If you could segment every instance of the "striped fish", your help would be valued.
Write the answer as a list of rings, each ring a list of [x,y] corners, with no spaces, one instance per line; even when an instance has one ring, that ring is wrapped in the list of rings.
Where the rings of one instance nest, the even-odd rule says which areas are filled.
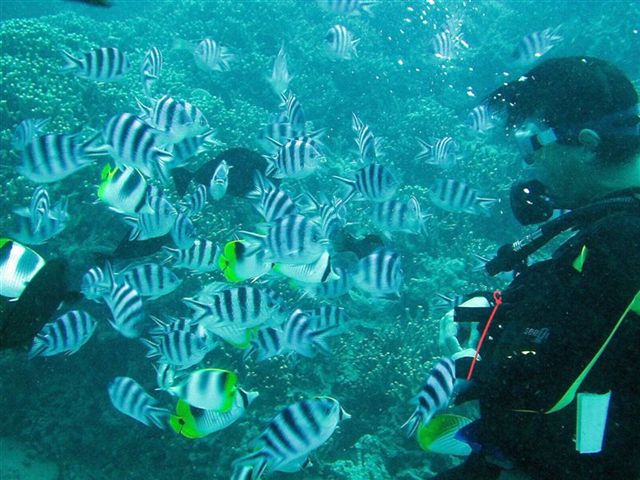
[[[174,266],[202,273],[212,272],[218,268],[220,250],[219,246],[208,240],[196,239],[191,247],[187,249],[180,250],[163,247],[175,260]]]
[[[228,175],[231,167],[229,167],[225,160],[222,160],[215,170],[210,182],[208,191],[212,199],[215,201],[222,199],[226,193],[228,187],[229,181]]]
[[[159,357],[158,360],[162,363],[170,365],[179,369],[187,369],[201,362],[210,350],[211,344],[205,336],[190,331],[178,330],[174,330],[155,337],[151,340],[143,339],[142,341],[148,349],[147,358]]]
[[[138,213],[146,204],[146,200],[149,193],[149,187],[145,178],[137,169],[130,167],[112,167],[108,163],[103,169],[101,173],[101,181],[98,191],[98,198],[109,205],[109,208],[119,213],[134,215]]]
[[[486,104],[482,104],[474,107],[467,116],[466,125],[473,131],[479,133],[484,133],[496,126],[496,118],[490,107]]]
[[[173,242],[177,248],[183,250],[191,248],[197,240],[197,233],[196,228],[186,212],[179,212],[174,224],[170,232]]]
[[[98,302],[111,290],[112,286],[111,282],[107,274],[102,268],[95,266],[97,267],[92,267],[82,276],[80,289],[85,298]]]
[[[207,410],[215,410],[221,412],[228,412],[233,406],[237,390],[237,374],[225,370],[210,368],[193,371],[182,381],[176,385],[171,386],[167,391],[185,401],[191,406]]]
[[[284,349],[301,355],[308,358],[315,356],[316,347],[328,354],[329,348],[324,340],[327,332],[315,329],[316,322],[311,321],[308,315],[298,308],[291,313],[284,326],[283,337]]]
[[[132,114],[124,113],[110,118],[103,130],[103,140],[109,146],[109,150],[117,166],[127,166],[136,168],[147,177],[154,177],[159,176],[163,179],[168,178],[167,165],[172,159],[171,154],[158,148],[159,132],[148,125],[138,117]]]
[[[394,298],[396,299],[400,297],[400,291],[403,281],[403,274],[400,255],[396,252],[385,248],[380,248],[364,258],[360,259],[352,276],[353,284],[360,290],[378,298]]]
[[[289,264],[275,263],[272,268],[273,271],[299,283],[310,284],[314,284],[338,280],[339,277],[332,268],[331,258],[329,252],[325,250],[317,260],[308,264]]]
[[[377,4],[380,3],[379,0],[318,0],[318,4],[325,10],[336,14],[347,15],[356,15],[367,14],[371,16],[373,15],[371,8]]]
[[[353,34],[344,26],[339,24],[337,24],[330,28],[325,38],[325,42],[326,50],[330,58],[337,60],[350,60],[357,55],[357,46],[361,39],[354,38]]]
[[[156,47],[151,47],[145,54],[145,56],[141,65],[141,81],[143,86],[144,92],[147,97],[151,97],[151,90],[154,83],[158,80],[163,66],[163,56],[160,50]]]
[[[158,387],[156,390],[166,390],[174,384],[176,379],[176,372],[174,367],[165,363],[159,363],[153,365],[156,372],[156,383]]]
[[[348,319],[344,308],[333,305],[323,305],[314,309],[302,312],[308,317],[314,331],[322,331],[324,337],[340,333],[345,330]]]
[[[176,331],[186,331],[194,334],[198,334],[203,337],[206,336],[206,330],[190,318],[184,317],[176,318],[178,317],[167,316],[165,321],[151,315],[151,319],[155,322],[157,326],[149,329],[148,333],[153,336],[159,336]]]
[[[518,44],[513,52],[512,57],[515,62],[519,65],[525,66],[530,65],[535,62],[564,39],[559,34],[560,26],[553,28],[548,28],[544,30],[531,33],[523,37]]]
[[[178,215],[177,211],[162,194],[154,189],[150,189],[145,208],[139,212],[136,216],[126,216],[122,219],[132,227],[129,240],[146,240],[163,236],[171,231]]]
[[[337,279],[318,284],[306,285],[304,286],[305,294],[317,299],[324,299],[337,298],[348,293],[351,287],[351,277],[346,269],[339,267],[334,267],[334,271],[339,278]]]
[[[257,170],[254,175],[254,189],[246,195],[254,201],[254,206],[260,215],[269,223],[289,215],[293,215],[298,213],[298,208],[287,192],[275,186],[271,181],[267,179]]]
[[[44,259],[34,251],[29,248],[24,246],[17,242],[7,238],[0,238],[0,296],[11,298],[19,298],[27,285],[45,264]]]
[[[302,463],[302,459],[306,459],[310,453],[318,448],[329,439],[337,427],[340,421],[351,418],[349,414],[342,408],[337,400],[329,397],[317,397],[297,402],[283,409],[269,424],[257,439],[259,449],[235,461],[233,465],[235,470],[244,467],[253,468],[251,480],[259,480],[266,471],[274,471],[284,466],[295,462]]]
[[[11,143],[13,149],[20,151],[24,150],[25,147],[31,143],[34,138],[44,133],[44,128],[50,119],[48,117],[43,119],[27,119],[20,122],[13,133]]]
[[[448,136],[446,136],[434,141],[433,144],[428,143],[418,138],[417,140],[421,147],[421,151],[416,155],[415,159],[418,161],[424,161],[428,164],[437,166],[448,169],[454,166],[460,156],[459,147],[453,138]]]
[[[278,153],[272,157],[264,156],[268,163],[266,175],[279,179],[283,178],[302,179],[312,174],[319,166],[324,157],[319,149],[319,144],[311,137],[304,136],[292,139],[283,144],[278,144]]]
[[[173,144],[177,143],[188,137],[199,135],[210,130],[208,122],[201,111],[191,104],[187,102],[178,100],[168,95],[164,95],[158,99],[153,101],[152,106],[144,105],[138,98],[137,103],[141,113],[140,118],[146,121],[148,125],[164,133],[160,136],[161,142]]]
[[[173,292],[183,282],[169,268],[155,263],[145,263],[127,269],[122,275],[123,279],[143,297],[151,297],[151,299],[155,299]]]
[[[282,301],[273,291],[249,286],[238,286],[240,287],[229,288],[210,294],[206,290],[196,298],[184,298],[184,302],[191,311],[193,320],[199,323],[208,330],[216,333],[220,328],[229,327],[234,327],[242,329],[247,329],[266,324],[275,325],[281,323],[281,313]]]
[[[439,317],[445,314],[449,311],[454,309],[459,305],[464,302],[465,298],[464,295],[457,294],[454,292],[447,295],[439,293],[436,293],[435,297],[431,299],[429,306],[435,317]]]
[[[453,16],[448,18],[441,30],[435,35],[431,41],[431,50],[435,57],[439,60],[451,61],[455,58],[460,47],[468,48],[468,44],[462,39],[461,29],[462,25],[462,17]]]
[[[384,232],[401,232],[415,234],[425,231],[424,221],[419,203],[415,196],[412,196],[408,202],[396,199],[389,200],[381,203],[377,203],[373,204],[372,221]]]
[[[96,81],[108,82],[122,80],[129,69],[129,63],[124,52],[116,48],[110,47],[103,47],[91,50],[78,59],[66,50],[61,52],[65,59],[66,63],[60,70],[61,73],[71,73],[80,78]]]
[[[169,165],[170,169],[186,165],[192,157],[205,153],[211,149],[216,144],[215,135],[215,131],[211,129],[199,135],[191,136],[185,138],[179,142],[174,144],[171,149],[172,158]]]
[[[462,182],[452,179],[437,179],[429,191],[429,197],[432,203],[438,207],[449,212],[466,213],[477,215],[489,215],[488,208],[498,200],[492,198],[482,197],[477,190]]]
[[[250,392],[238,387],[232,408],[228,411],[223,413],[216,410],[203,410],[192,406],[183,400],[179,400],[176,406],[176,414],[171,416],[169,422],[173,429],[179,434],[187,438],[201,438],[215,432],[226,428],[242,417],[249,406],[258,396],[258,392]]]
[[[356,135],[356,144],[357,144],[361,159],[365,163],[367,163],[375,161],[377,157],[377,148],[379,147],[380,141],[375,138],[369,126],[363,123],[359,117],[354,112],[352,115],[352,128]]]
[[[343,200],[335,197],[330,201],[326,199],[318,200],[307,192],[306,195],[311,200],[315,207],[319,217],[322,233],[328,239],[347,225],[346,214],[346,207]]]
[[[127,283],[123,281],[116,281],[111,265],[107,261],[106,268],[107,274],[111,285],[111,289],[104,297],[105,302],[110,310],[112,318],[109,318],[108,321],[112,327],[124,336],[128,338],[136,338],[140,336],[143,322],[145,318],[142,299],[136,290]]]
[[[164,430],[166,418],[169,414],[168,410],[156,406],[158,402],[143,389],[136,381],[129,377],[115,377],[108,387],[109,396],[114,407],[122,413],[131,417],[148,426],[154,425]]]
[[[262,237],[262,247],[266,251],[265,261],[277,263],[296,264],[308,264],[317,260],[327,249],[328,240],[322,236],[321,229],[316,223],[301,215],[289,215],[276,220],[269,226],[266,236]],[[242,234],[247,232],[238,232]]]
[[[80,140],[80,134],[69,135],[65,134],[50,134],[37,137],[23,149],[21,157],[22,164],[17,168],[17,172],[35,183],[49,183],[61,180],[93,163],[97,155],[101,155],[103,150],[100,146],[100,134],[96,135],[85,141]]]
[[[207,201],[207,187],[202,184],[198,184],[196,188],[190,193],[185,195],[181,201],[185,205],[184,209],[184,213],[190,216],[193,215],[197,215],[205,208]]]
[[[264,261],[265,253],[262,249],[254,250],[250,249],[247,243],[240,240],[235,240],[225,244],[219,259],[219,266],[226,280],[233,282],[238,282],[259,277],[263,275],[271,270],[272,264]]]
[[[273,65],[271,75],[268,79],[268,81],[271,86],[273,91],[278,95],[283,94],[288,88],[289,84],[294,77],[289,74],[284,41],[275,59]]]
[[[284,351],[284,347],[283,331],[278,328],[267,327],[259,330],[255,336],[251,341],[251,345],[246,349],[243,357],[245,361],[255,352],[256,354],[256,361],[259,362],[281,355]]]
[[[414,398],[411,402],[417,405],[415,410],[411,417],[401,427],[409,437],[413,436],[417,430],[419,426],[426,426],[435,414],[447,408],[452,397],[456,379],[455,368],[455,363],[450,358],[444,357],[437,362],[430,372],[426,382],[419,393]]]
[[[286,92],[281,95],[281,101],[280,108],[283,108],[286,113],[286,116],[290,124],[297,129],[304,129],[305,125],[305,114],[301,104],[295,95],[291,92]]]
[[[58,317],[54,320],[46,324],[35,337],[28,355],[29,359],[39,356],[54,356],[62,353],[71,354],[75,353],[89,340],[96,328],[96,322],[87,312],[79,310],[72,310]]]
[[[67,199],[61,201],[52,209],[45,212],[34,218],[31,211],[28,216],[21,216],[19,215],[14,218],[14,229],[9,233],[13,238],[23,243],[30,245],[40,245],[45,243],[49,240],[63,231],[67,224],[69,217],[67,210]]]
[[[197,67],[206,72],[225,72],[230,70],[230,63],[235,60],[235,55],[230,52],[229,48],[210,38],[204,38],[197,46],[194,52],[194,57]]]
[[[283,144],[292,139],[301,136],[304,132],[304,128],[296,127],[290,122],[286,112],[282,112],[279,114],[274,114],[270,115],[269,122],[264,125],[258,139],[259,146],[266,152],[271,155],[275,155],[279,149],[278,144]]]
[[[383,202],[388,200],[394,196],[400,184],[390,170],[382,165],[375,163],[371,163],[356,172],[355,180],[337,176],[332,177],[348,185],[351,189],[343,201],[344,204],[349,201],[356,193],[360,193],[364,197],[369,200],[375,202]]]

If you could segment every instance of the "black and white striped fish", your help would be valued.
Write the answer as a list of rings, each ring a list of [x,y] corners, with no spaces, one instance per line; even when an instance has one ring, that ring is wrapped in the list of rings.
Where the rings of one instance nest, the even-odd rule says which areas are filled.
[[[326,50],[330,58],[337,60],[350,60],[357,55],[357,46],[361,39],[354,38],[353,34],[344,26],[339,24],[337,24],[330,28],[325,37]]]
[[[197,238],[197,233],[196,228],[186,212],[179,212],[174,224],[170,232],[174,245],[179,249],[183,250],[191,248],[194,244]]]
[[[305,125],[305,115],[301,103],[291,91],[281,94],[281,101],[280,108],[283,108],[286,113],[287,118],[292,127],[298,129],[304,129]]]
[[[419,393],[418,393],[411,402],[417,405],[413,414],[401,428],[404,429],[408,437],[413,436],[420,425],[426,426],[436,413],[447,408],[452,397],[456,380],[455,367],[455,363],[450,358],[444,357],[439,360],[431,370],[426,382]]]
[[[114,407],[121,412],[148,426],[154,425],[161,429],[165,428],[166,420],[169,414],[169,410],[155,406],[159,403],[142,388],[136,381],[129,377],[116,377],[109,385],[108,390],[109,396]]]
[[[33,138],[38,136],[44,133],[44,128],[50,119],[48,117],[43,119],[27,119],[20,122],[15,129],[11,141],[12,148],[16,150],[21,151],[29,144],[32,142]]]
[[[345,330],[348,319],[345,309],[334,305],[323,305],[314,309],[304,311],[312,325],[312,329],[316,331],[322,331],[324,337],[340,333]]]
[[[373,14],[371,8],[377,4],[380,3],[379,0],[318,0],[319,5],[325,10],[336,14],[351,15],[359,15],[365,13],[372,16]]]
[[[163,236],[171,231],[178,215],[178,213],[174,206],[166,199],[162,193],[153,188],[148,193],[146,206],[135,216],[126,216],[122,219],[133,228],[128,239],[132,240],[146,240]]]
[[[289,74],[285,47],[283,42],[275,59],[273,65],[271,75],[268,79],[268,81],[271,86],[273,91],[278,95],[280,95],[288,89],[289,84],[293,78],[293,76]]]
[[[0,238],[0,290],[2,297],[13,298],[18,298],[22,293],[28,284],[36,275],[45,264],[44,259],[32,249],[24,246],[17,242],[7,238]]]
[[[157,336],[176,331],[187,331],[202,336],[206,336],[206,330],[191,318],[185,317],[178,317],[166,316],[166,322],[156,317],[151,316],[151,319],[158,325],[148,330],[148,333],[153,336]]]
[[[231,168],[224,159],[216,168],[210,181],[208,190],[211,197],[215,202],[223,198],[226,193],[229,183],[229,172]]]
[[[433,38],[430,45],[433,55],[439,60],[451,61],[457,56],[457,51],[462,47],[468,48],[468,44],[463,40],[461,32],[462,24],[462,17],[452,16],[447,19],[441,30]]]
[[[46,324],[35,337],[28,355],[29,359],[39,356],[51,356],[63,353],[70,354],[76,353],[90,338],[95,330],[96,326],[96,322],[87,312],[79,310],[72,310],[58,317],[54,320]]]
[[[149,193],[149,187],[145,178],[137,169],[130,167],[112,167],[108,163],[103,169],[101,173],[101,181],[98,191],[98,196],[100,200],[108,204],[109,208],[117,212],[132,215],[136,214],[145,207],[147,197]]]
[[[66,50],[61,52],[65,59],[66,63],[60,70],[61,73],[71,73],[78,77],[90,80],[106,82],[122,80],[129,68],[129,63],[125,53],[116,48],[110,47],[103,47],[91,50],[78,59]]]
[[[152,340],[143,339],[142,341],[148,349],[147,358],[159,357],[158,360],[163,363],[173,366],[179,369],[187,369],[201,362],[210,350],[210,344],[205,336],[190,331],[178,330],[174,330],[154,337]]]
[[[175,382],[177,374],[176,373],[176,369],[172,366],[165,363],[159,363],[153,365],[156,372],[156,382],[157,386],[156,390],[166,390],[172,386]]]
[[[188,216],[197,215],[205,208],[207,201],[207,187],[202,184],[198,184],[192,192],[185,195],[181,201],[184,205],[184,211]]]
[[[64,230],[69,220],[69,215],[67,209],[67,198],[58,202],[53,208],[47,209],[38,216],[37,212],[30,211],[28,215],[16,215],[14,218],[14,228],[10,232],[11,237],[23,243],[31,245],[41,245],[60,233]]]
[[[339,278],[319,284],[309,285],[304,285],[305,295],[318,299],[326,299],[337,298],[348,293],[351,287],[351,278],[348,271],[346,269],[339,267],[334,267],[334,271]]]
[[[124,336],[128,338],[136,338],[141,335],[142,325],[145,319],[145,315],[143,307],[142,298],[134,288],[124,281],[116,280],[111,266],[107,261],[106,268],[107,273],[111,287],[109,292],[105,294],[104,299],[111,312],[111,317],[108,321],[112,327]]]
[[[401,232],[417,234],[425,230],[424,221],[419,203],[413,195],[408,202],[397,199],[393,199],[380,203],[373,204],[373,210],[372,221],[384,232]]]
[[[284,324],[283,337],[284,349],[298,354],[308,358],[315,356],[316,348],[328,353],[329,348],[325,341],[327,331],[315,329],[316,323],[312,321],[308,315],[299,309],[295,309]]]
[[[218,268],[218,264],[220,253],[220,247],[209,240],[196,239],[191,247],[181,250],[163,247],[175,260],[174,266],[181,268],[187,269],[201,273],[206,273],[214,271]]]
[[[350,418],[349,414],[342,408],[337,400],[329,397],[317,397],[313,399],[307,399],[288,406],[279,413],[259,436],[256,443],[261,447],[252,453],[242,457],[233,463],[234,469],[245,467],[252,468],[251,480],[259,480],[264,472],[275,471],[288,464],[300,462],[329,439],[338,426],[339,422]]]
[[[214,409],[221,412],[227,412],[232,408],[237,392],[237,376],[235,373],[225,370],[210,368],[206,368],[192,372],[183,380],[167,389],[170,394],[177,396],[184,400],[192,406],[207,410]]]
[[[81,280],[81,291],[86,298],[97,302],[101,301],[104,296],[111,290],[112,285],[107,273],[101,268],[96,266],[90,268],[83,276]]]
[[[229,48],[210,38],[205,38],[196,46],[194,53],[194,58],[197,66],[202,70],[208,72],[225,72],[230,70],[230,63],[235,60],[235,55],[230,52]]]
[[[319,166],[324,157],[320,151],[318,142],[311,137],[303,136],[289,140],[283,144],[278,144],[278,153],[272,157],[264,156],[268,163],[266,175],[281,179],[286,178],[299,179],[304,178],[312,174]]]
[[[325,250],[316,261],[308,264],[289,264],[275,263],[272,268],[273,271],[282,275],[296,282],[303,284],[314,284],[338,280],[339,277],[333,269],[329,252]]]
[[[214,130],[209,130],[199,135],[191,136],[185,138],[179,142],[174,144],[171,149],[172,158],[169,167],[170,169],[183,166],[187,164],[189,160],[195,156],[205,153],[211,149],[216,143]]]
[[[459,146],[452,137],[446,136],[435,140],[431,144],[417,137],[417,140],[421,147],[421,151],[414,157],[418,161],[424,161],[428,164],[448,169],[455,166],[457,161],[460,157]]]
[[[376,163],[371,163],[356,172],[355,180],[337,176],[332,177],[350,186],[350,190],[342,203],[348,202],[356,193],[360,193],[364,197],[369,200],[375,202],[383,202],[393,197],[399,187],[399,182],[388,168]]]
[[[429,197],[432,203],[440,208],[450,212],[467,213],[478,215],[489,215],[488,208],[498,200],[492,198],[482,197],[477,190],[462,182],[452,179],[437,179],[429,191]]]
[[[352,115],[352,128],[356,135],[356,141],[361,159],[365,164],[376,160],[377,156],[377,150],[380,143],[379,139],[375,138],[369,126],[363,123],[359,117],[354,112]]]
[[[103,153],[99,134],[92,137],[85,141],[80,140],[80,134],[50,134],[34,138],[22,151],[21,158],[22,164],[17,168],[17,172],[35,183],[49,183],[61,180],[83,168],[87,167],[92,164],[97,156]]]
[[[160,138],[163,143],[175,144],[188,137],[199,135],[204,133],[210,129],[208,122],[202,111],[188,102],[178,100],[168,95],[164,95],[158,99],[153,101],[151,106],[147,106],[138,99],[137,102],[141,113],[140,117],[156,130],[163,132]]]
[[[479,133],[484,133],[496,126],[496,116],[490,107],[486,104],[480,104],[472,109],[467,116],[466,125],[473,131]]]
[[[245,360],[250,357],[253,353],[256,353],[256,361],[259,362],[281,355],[284,351],[283,332],[280,328],[267,327],[259,330],[255,336],[251,341],[250,347],[245,351],[244,358]]]
[[[403,274],[400,255],[396,252],[385,248],[380,248],[364,258],[360,259],[352,276],[353,284],[360,290],[378,298],[399,298],[401,289],[403,282]]]
[[[144,92],[147,97],[151,97],[151,91],[153,84],[159,79],[163,64],[163,56],[160,50],[156,47],[151,47],[145,54],[141,67],[141,81],[143,86]]]
[[[157,145],[159,138],[159,132],[151,127],[140,118],[132,114],[126,113],[112,116],[103,129],[103,140],[109,147],[110,152],[115,161],[117,166],[129,166],[135,168],[148,177],[155,177],[160,176],[163,180],[168,178],[167,165],[172,159],[172,155],[166,151],[160,149]]]
[[[147,297],[155,299],[173,292],[183,281],[177,277],[175,273],[165,266],[153,263],[145,263],[126,269],[122,274],[124,280],[139,293],[140,296]]]
[[[275,186],[271,181],[267,179],[257,170],[254,175],[254,189],[246,195],[254,201],[254,206],[260,215],[269,223],[280,218],[298,213],[298,208],[287,192]]]
[[[325,237],[329,238],[347,225],[346,213],[346,206],[343,200],[333,196],[332,201],[325,198],[317,199],[307,192],[307,197],[312,201],[319,217],[322,232]]]
[[[273,221],[270,225],[265,236],[261,237],[262,247],[265,251],[265,261],[277,263],[296,264],[310,264],[319,258],[327,248],[328,240],[323,237],[320,227],[313,221],[301,215],[289,215]],[[244,235],[249,232],[239,232]],[[248,234],[254,237],[256,235]]]
[[[535,62],[564,39],[559,34],[560,26],[553,28],[549,28],[531,33],[522,38],[516,47],[512,55],[513,60],[519,65],[525,66],[530,65]]]
[[[267,153],[271,155],[275,155],[279,149],[278,144],[284,144],[289,140],[301,136],[304,132],[304,128],[296,127],[290,122],[286,112],[282,112],[279,114],[274,114],[270,115],[268,123],[264,124],[263,128],[258,139],[259,146]]]
[[[241,286],[232,288],[226,288],[212,294],[200,294],[196,299],[188,298],[182,299],[191,311],[193,320],[214,333],[221,328],[234,327],[241,329],[247,329],[263,325],[277,325],[282,323],[282,300],[273,291],[249,286]]]

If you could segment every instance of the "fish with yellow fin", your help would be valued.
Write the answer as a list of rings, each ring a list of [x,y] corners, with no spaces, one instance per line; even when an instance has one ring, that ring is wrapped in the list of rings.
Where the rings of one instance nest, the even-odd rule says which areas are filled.
[[[271,263],[264,261],[265,253],[262,249],[249,249],[247,242],[240,240],[234,240],[227,243],[224,247],[219,259],[219,267],[226,279],[231,282],[240,282],[259,277],[270,271],[271,267]]]

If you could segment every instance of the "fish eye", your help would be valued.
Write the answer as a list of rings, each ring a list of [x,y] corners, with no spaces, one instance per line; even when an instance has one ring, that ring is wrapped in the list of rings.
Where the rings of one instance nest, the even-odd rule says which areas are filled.
[[[335,34],[334,34],[333,30],[329,32],[328,33],[325,38],[327,42],[332,42],[334,39]]]

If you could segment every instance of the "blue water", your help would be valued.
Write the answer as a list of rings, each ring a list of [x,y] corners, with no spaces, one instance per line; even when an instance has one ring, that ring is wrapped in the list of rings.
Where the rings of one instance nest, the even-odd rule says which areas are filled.
[[[35,184],[16,173],[17,160],[10,142],[14,127],[25,118],[50,118],[47,133],[98,132],[110,116],[137,111],[136,98],[143,98],[138,69],[146,50],[154,45],[164,52],[164,69],[153,91],[187,100],[201,109],[216,132],[217,146],[188,165],[194,168],[231,146],[258,149],[256,137],[280,101],[265,81],[282,41],[286,44],[291,84],[314,128],[325,128],[325,162],[312,177],[290,183],[291,191],[342,195],[345,191],[330,175],[350,176],[359,167],[350,119],[354,111],[383,140],[384,162],[401,181],[400,197],[416,196],[427,218],[428,235],[392,234],[386,243],[401,254],[405,280],[399,300],[376,300],[357,294],[339,300],[355,326],[330,341],[331,354],[283,357],[260,363],[243,360],[241,352],[227,344],[207,356],[204,365],[236,371],[243,387],[261,392],[243,419],[221,432],[196,441],[143,425],[113,409],[105,388],[115,376],[134,377],[167,408],[173,408],[176,399],[155,389],[155,374],[142,343],[119,336],[106,322],[110,312],[102,305],[86,301],[80,304],[100,322],[94,336],[77,354],[27,360],[25,350],[0,351],[0,411],[0,448],[25,453],[0,457],[0,477],[27,479],[229,479],[232,461],[251,450],[251,443],[279,409],[304,397],[334,396],[352,416],[312,456],[313,466],[289,477],[312,479],[423,479],[456,463],[453,458],[425,452],[398,430],[414,409],[409,403],[438,354],[437,337],[438,318],[430,303],[435,294],[499,287],[505,284],[475,271],[474,252],[489,255],[498,246],[525,233],[507,211],[508,185],[523,172],[516,148],[496,130],[476,136],[464,125],[468,113],[493,89],[527,72],[509,60],[522,36],[560,25],[563,39],[544,58],[578,55],[598,56],[617,65],[638,85],[640,81],[640,7],[637,2],[507,1],[382,1],[372,8],[374,15],[346,16],[324,11],[313,0],[245,1],[115,1],[108,9],[61,1],[4,1],[0,5],[0,212],[0,232],[10,232],[12,208],[27,205]],[[63,257],[70,261],[73,288],[78,288],[81,275],[97,262],[98,255],[112,250],[129,230],[117,215],[95,200],[103,161],[48,186],[52,198],[69,197],[70,222],[61,234],[34,249],[45,258]],[[444,172],[414,159],[420,148],[415,140],[447,136],[456,139],[463,157],[445,176],[458,179],[499,200],[487,216],[445,212],[429,204],[428,187]],[[105,45],[125,50],[133,66],[123,82],[99,83],[59,73],[62,49],[78,54]],[[255,230],[260,220],[245,199],[229,197],[209,205],[197,223],[201,236],[222,244],[237,230]],[[207,36],[227,44],[237,57],[229,72],[205,72],[197,68],[189,51],[171,48],[177,39],[196,43]],[[219,273],[186,276],[182,287],[169,296],[146,304],[149,315],[186,314],[180,298],[194,295],[202,285],[222,279]],[[461,18],[464,42],[452,60],[438,61],[430,48],[432,39],[451,15]],[[326,55],[324,39],[330,26],[343,23],[360,41],[356,58],[336,62]],[[353,202],[349,230],[355,237],[373,233],[366,202]],[[291,307],[316,305],[281,280],[276,283]],[[229,182],[247,182],[248,178],[234,178],[232,169]]]

